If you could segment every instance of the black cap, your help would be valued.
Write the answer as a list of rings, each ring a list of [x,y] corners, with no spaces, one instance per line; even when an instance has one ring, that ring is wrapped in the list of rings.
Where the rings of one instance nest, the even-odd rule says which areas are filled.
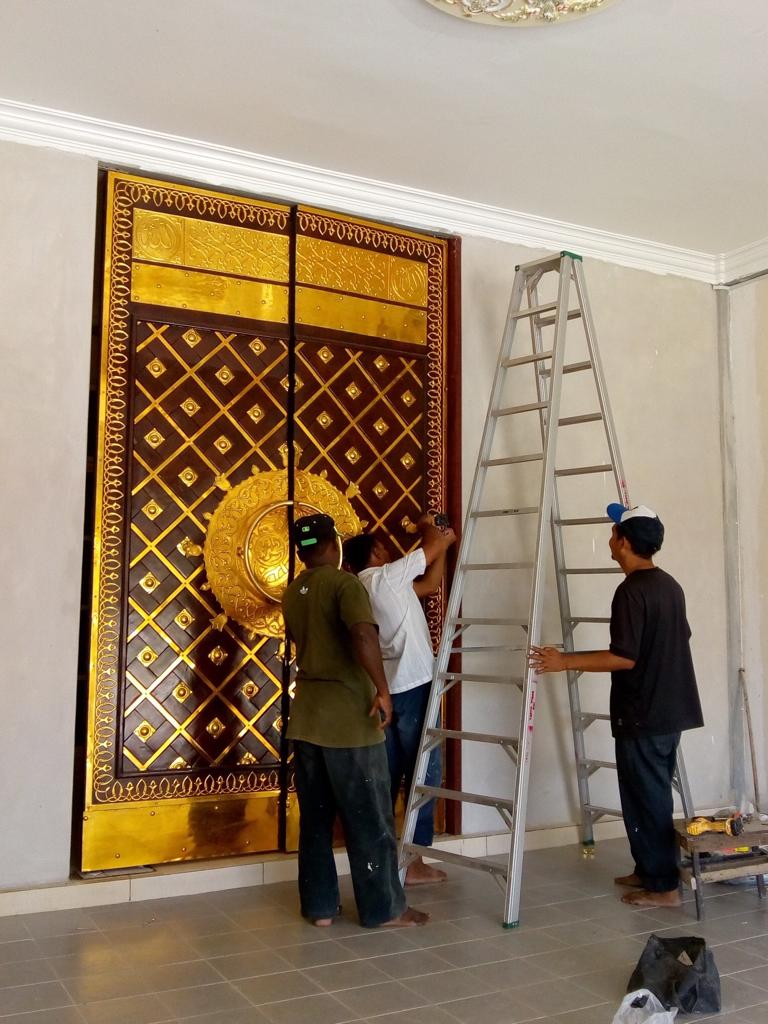
[[[335,539],[337,535],[334,520],[326,514],[314,514],[298,518],[294,524],[294,542],[300,554],[324,542]]]

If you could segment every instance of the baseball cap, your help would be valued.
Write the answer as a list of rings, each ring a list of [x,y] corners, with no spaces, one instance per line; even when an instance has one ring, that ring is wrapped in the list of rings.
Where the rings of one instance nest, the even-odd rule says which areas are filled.
[[[300,553],[318,545],[323,542],[335,539],[336,533],[334,520],[328,515],[320,513],[301,517],[294,522],[294,542]]]
[[[607,506],[606,512],[609,518],[615,523],[624,523],[631,519],[637,518],[658,519],[657,513],[647,506],[641,505],[629,508],[619,503],[612,503]]]

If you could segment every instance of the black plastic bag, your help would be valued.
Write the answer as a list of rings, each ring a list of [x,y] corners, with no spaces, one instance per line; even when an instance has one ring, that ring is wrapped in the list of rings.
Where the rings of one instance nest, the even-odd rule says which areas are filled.
[[[707,947],[704,939],[696,937],[661,937],[651,934],[628,984],[627,992],[645,988],[654,993],[667,1009],[675,1007],[685,1013],[719,1012],[721,1007],[720,978],[712,953]]]

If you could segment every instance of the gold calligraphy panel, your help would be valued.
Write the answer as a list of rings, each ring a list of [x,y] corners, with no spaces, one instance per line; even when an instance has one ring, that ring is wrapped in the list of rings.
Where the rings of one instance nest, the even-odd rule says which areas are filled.
[[[351,295],[297,286],[296,291],[296,312],[297,324],[324,328],[412,344],[426,345],[427,311],[404,306],[384,303]]]
[[[424,263],[415,259],[408,259],[381,252],[300,234],[297,240],[297,280],[323,287],[423,307],[427,306],[427,269]]]
[[[137,259],[246,277],[288,283],[290,238],[285,235],[138,208],[135,212],[133,227],[133,257]]]

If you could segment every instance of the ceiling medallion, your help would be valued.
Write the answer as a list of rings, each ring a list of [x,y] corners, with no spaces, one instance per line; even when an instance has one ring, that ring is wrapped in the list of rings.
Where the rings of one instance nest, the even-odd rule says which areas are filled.
[[[433,6],[446,13],[487,24],[522,26],[553,24],[593,13],[607,7],[614,0],[426,0]]]

